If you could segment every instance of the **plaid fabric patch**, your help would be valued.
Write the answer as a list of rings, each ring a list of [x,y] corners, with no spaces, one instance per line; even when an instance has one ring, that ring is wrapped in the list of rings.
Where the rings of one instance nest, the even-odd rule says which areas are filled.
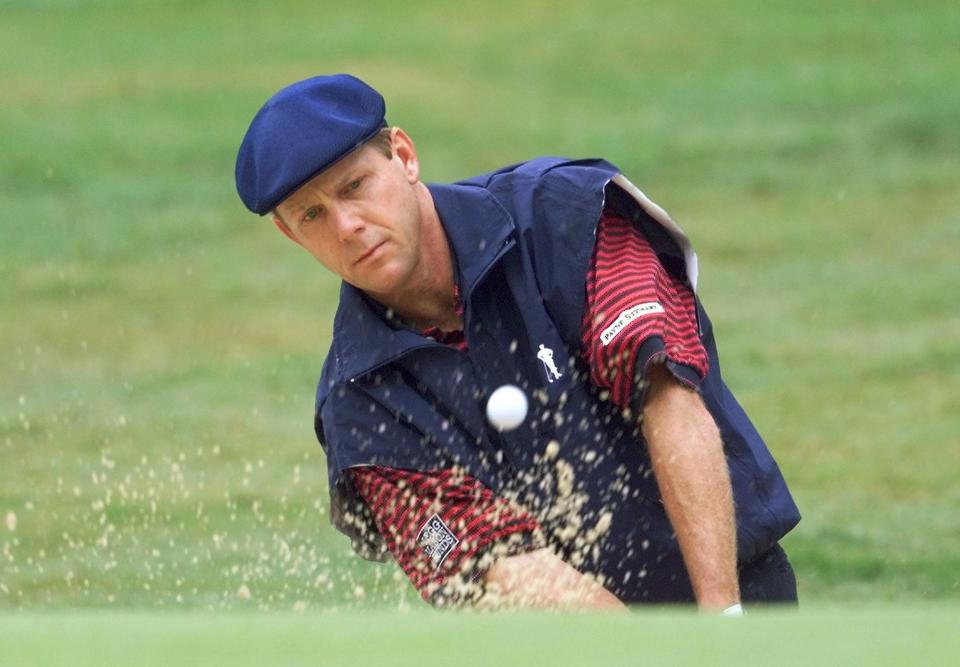
[[[424,525],[417,537],[417,544],[431,560],[435,568],[439,568],[442,563],[458,544],[459,540],[437,514],[433,514]]]

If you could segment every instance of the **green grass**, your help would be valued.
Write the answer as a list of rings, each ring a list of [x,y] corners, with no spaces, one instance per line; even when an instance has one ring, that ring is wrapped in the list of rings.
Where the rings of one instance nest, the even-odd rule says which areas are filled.
[[[786,539],[807,602],[858,603],[960,599],[960,317],[956,296],[960,250],[960,87],[960,27],[953,2],[652,3],[603,1],[582,5],[530,1],[463,3],[127,2],[2,2],[0,81],[0,489],[0,609],[120,608],[367,610],[421,604],[393,567],[360,563],[328,525],[324,459],[311,434],[312,392],[329,340],[337,282],[241,206],[233,189],[233,157],[247,123],[264,99],[286,82],[321,72],[352,71],[386,94],[389,118],[414,136],[429,180],[454,179],[540,154],[607,157],[682,223],[701,253],[703,297],[716,324],[726,377],[769,442],[801,506],[805,521]],[[245,615],[210,622],[243,637]]]
[[[551,667],[630,664],[661,665],[709,664],[716,665],[807,665],[811,664],[893,666],[907,664],[950,665],[960,647],[955,625],[956,607],[883,607],[857,610],[826,608],[804,613],[770,612],[738,619],[709,618],[675,611],[648,611],[627,616],[523,614],[497,615],[377,612],[325,614],[246,614],[70,613],[0,616],[2,626],[14,639],[0,645],[0,663],[111,667],[115,665],[231,665],[350,665],[361,664],[417,665],[454,660],[463,666],[543,664]]]

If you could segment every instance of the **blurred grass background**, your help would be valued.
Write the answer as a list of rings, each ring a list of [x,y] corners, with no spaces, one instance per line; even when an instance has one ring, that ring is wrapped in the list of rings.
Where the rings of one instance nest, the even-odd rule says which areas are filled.
[[[957,295],[960,249],[960,17],[954,2],[632,2],[550,3],[539,1],[330,3],[298,1],[4,1],[0,4],[0,430],[0,608],[100,607],[313,609],[391,607],[421,604],[395,568],[358,561],[328,523],[324,460],[311,430],[313,388],[328,345],[337,281],[239,203],[232,184],[235,150],[251,116],[276,88],[313,74],[350,71],[376,86],[387,98],[389,119],[415,137],[427,180],[453,180],[541,154],[606,157],[671,213],[693,238],[702,262],[701,294],[715,322],[726,377],[773,449],[805,516],[787,541],[805,601],[960,600],[960,312]]]
[[[774,655],[779,666],[866,665],[873,667],[899,667],[904,664],[953,665],[960,641],[955,629],[955,605],[923,603],[884,609],[856,610],[816,604],[817,613],[763,610],[738,620],[707,617],[690,610],[643,608],[629,614],[438,613],[423,606],[417,614],[371,609],[332,613],[298,614],[293,612],[239,613],[92,612],[87,610],[45,613],[6,614],[2,620],[13,641],[0,642],[0,664],[78,667],[153,666],[247,667],[264,665],[353,667],[356,663],[421,666],[425,659],[455,655],[464,667],[542,663],[554,667],[634,664],[640,656],[644,665],[662,666],[691,665],[766,667]]]

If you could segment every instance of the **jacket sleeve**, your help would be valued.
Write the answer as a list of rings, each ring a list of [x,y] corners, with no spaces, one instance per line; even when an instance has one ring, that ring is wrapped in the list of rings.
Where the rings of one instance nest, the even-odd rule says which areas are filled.
[[[438,605],[471,603],[483,594],[482,578],[487,569],[499,558],[529,550],[540,544],[538,523],[530,514],[515,504],[497,496],[479,480],[456,469],[426,472],[370,466],[350,469],[350,478],[370,510],[377,528],[396,561],[425,600]]]

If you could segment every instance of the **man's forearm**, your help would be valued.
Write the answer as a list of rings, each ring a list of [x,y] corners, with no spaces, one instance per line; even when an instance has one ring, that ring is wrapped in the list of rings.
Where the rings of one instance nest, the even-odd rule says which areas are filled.
[[[614,611],[626,611],[626,606],[598,582],[582,574],[547,549],[541,549],[509,557],[497,561],[485,575],[486,594],[479,606],[498,608],[524,608]]]
[[[677,537],[696,598],[701,608],[722,609],[740,601],[736,565],[736,535],[731,483],[719,431],[697,392],[678,384],[661,364],[651,368],[649,394],[645,405],[642,429],[666,511]]]

